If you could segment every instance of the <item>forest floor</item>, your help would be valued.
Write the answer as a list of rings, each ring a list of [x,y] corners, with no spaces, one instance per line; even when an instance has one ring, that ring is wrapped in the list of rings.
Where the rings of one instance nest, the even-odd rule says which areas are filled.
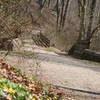
[[[98,63],[82,60],[77,59],[70,57],[63,53],[57,53],[46,51],[42,49],[35,49],[35,51],[33,51],[37,54],[31,53],[26,53],[21,55],[17,53],[18,54],[13,53],[9,54],[6,58],[9,64],[16,66],[24,71],[30,76],[36,76],[40,79],[48,82],[58,87],[63,89],[64,90],[68,93],[72,95],[73,95],[74,99],[77,100],[100,100],[100,64]],[[35,66],[37,67],[32,67]],[[35,57],[35,61],[34,59]]]

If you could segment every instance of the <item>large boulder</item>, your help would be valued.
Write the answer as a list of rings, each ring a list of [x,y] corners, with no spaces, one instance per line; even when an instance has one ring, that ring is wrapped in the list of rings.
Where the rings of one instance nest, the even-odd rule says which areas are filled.
[[[93,50],[87,49],[85,49],[82,54],[82,58],[88,60],[99,62],[100,62],[100,52],[97,52]]]
[[[14,38],[12,42],[13,46],[13,51],[21,51],[23,44],[22,45],[22,40],[18,38],[15,39]]]

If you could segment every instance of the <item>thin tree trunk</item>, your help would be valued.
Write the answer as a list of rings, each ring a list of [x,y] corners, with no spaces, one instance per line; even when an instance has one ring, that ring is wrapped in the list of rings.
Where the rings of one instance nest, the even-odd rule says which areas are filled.
[[[57,0],[56,5],[57,17],[57,29],[58,31],[59,23],[59,16],[60,12],[59,5],[59,0]]]
[[[67,0],[66,3],[64,14],[62,24],[62,29],[64,27],[65,23],[66,15],[68,10],[69,2],[71,0]]]
[[[92,2],[90,8],[90,15],[88,28],[86,41],[87,40],[90,41],[91,37],[91,32],[92,34],[91,30],[92,32],[92,27],[94,15],[94,13],[96,5],[96,0],[92,0]]]
[[[61,6],[62,6],[61,12],[60,25],[59,27],[61,28],[63,19],[64,12],[65,0],[62,0]]]

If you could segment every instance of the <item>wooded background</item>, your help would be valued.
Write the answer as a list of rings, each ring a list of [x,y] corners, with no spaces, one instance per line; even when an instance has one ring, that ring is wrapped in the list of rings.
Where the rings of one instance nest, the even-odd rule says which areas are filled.
[[[73,51],[77,49],[81,50],[86,49],[92,49],[96,51],[100,51],[100,0],[19,0],[0,0],[0,39],[5,38],[12,39],[17,37],[21,34],[27,33],[27,34],[31,33],[32,30],[44,30],[43,34],[50,39],[51,43],[54,47],[58,48],[63,51],[69,51],[69,49],[72,54],[73,52]]]

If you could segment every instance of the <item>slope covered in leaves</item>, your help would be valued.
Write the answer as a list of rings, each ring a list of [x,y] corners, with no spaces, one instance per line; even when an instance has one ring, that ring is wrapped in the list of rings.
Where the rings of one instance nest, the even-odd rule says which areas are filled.
[[[69,100],[67,99],[63,99],[64,93],[59,89],[53,86],[47,84],[35,79],[31,78],[30,79],[24,74],[26,73],[24,73],[19,70],[15,68],[10,66],[11,65],[6,64],[4,60],[0,60],[0,99],[3,98],[5,100]]]

